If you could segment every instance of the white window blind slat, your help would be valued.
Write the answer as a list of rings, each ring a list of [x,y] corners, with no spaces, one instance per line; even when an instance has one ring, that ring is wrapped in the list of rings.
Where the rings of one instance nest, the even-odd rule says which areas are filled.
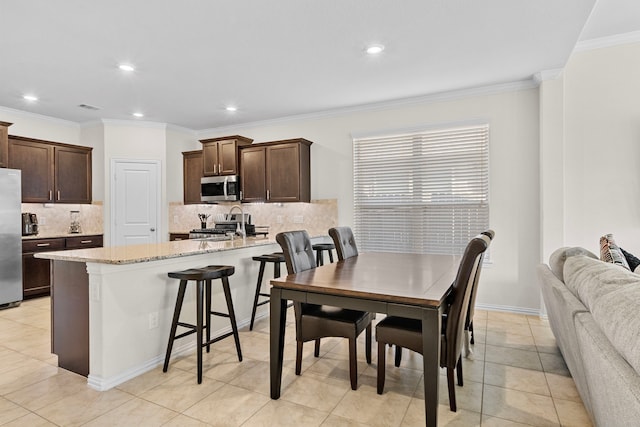
[[[489,139],[489,125],[483,124],[377,137],[354,138],[354,178],[355,232],[359,247],[363,250],[439,254],[461,254],[469,240],[489,227],[489,169],[488,147]]]

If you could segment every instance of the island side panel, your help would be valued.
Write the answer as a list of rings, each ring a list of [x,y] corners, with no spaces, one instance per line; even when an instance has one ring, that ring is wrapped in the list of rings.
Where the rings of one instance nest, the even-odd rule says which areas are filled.
[[[64,261],[52,261],[52,281],[51,294],[52,316],[52,352],[58,356],[58,366],[86,377],[89,373],[89,278],[85,263]]]

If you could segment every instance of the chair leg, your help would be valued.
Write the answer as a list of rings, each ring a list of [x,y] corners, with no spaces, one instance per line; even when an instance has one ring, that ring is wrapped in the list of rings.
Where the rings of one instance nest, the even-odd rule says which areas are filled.
[[[334,261],[333,254],[331,249],[328,250],[328,251],[330,262],[333,263]]]
[[[378,341],[378,357],[377,364],[378,362],[377,371],[377,394],[382,394],[384,389],[385,380],[386,358],[386,352],[385,343]]]
[[[371,364],[371,356],[372,334],[372,327],[371,322],[367,327],[365,333],[366,346],[365,350],[366,360],[368,364]]]
[[[469,329],[471,336],[470,342],[471,344],[475,344],[474,335],[473,325],[473,321],[471,320],[469,325]]]
[[[319,357],[320,347],[320,339],[316,339],[315,341],[314,356],[315,357]]]
[[[163,372],[167,372],[170,358],[178,324],[181,310],[185,294],[187,281],[185,280],[181,280],[179,286],[173,318],[166,352],[165,359],[163,367]]]
[[[196,301],[196,313],[196,329],[197,363],[197,383],[201,385],[202,379],[202,348],[203,339],[202,335],[203,329],[203,308],[204,280],[197,280]]]
[[[357,390],[357,358],[356,341],[355,337],[353,338],[349,338],[349,364],[351,388],[353,390]]]
[[[297,341],[296,354],[296,359],[295,374],[300,376],[301,372],[301,366],[302,358],[303,346],[304,342],[302,341]]]
[[[456,368],[457,377],[459,386],[463,386],[463,374],[462,363],[462,359],[461,356],[458,360]]]
[[[204,327],[206,330],[206,341],[207,343],[206,348],[206,352],[210,354],[210,350],[211,330],[210,324],[211,310],[211,280],[207,280],[205,287],[205,304],[206,306],[204,311],[205,319],[205,323]]]
[[[265,268],[265,262],[261,260],[260,264],[259,271],[256,288],[254,298],[252,313],[250,323],[250,332],[253,328],[259,297]]]
[[[395,366],[398,367],[400,366],[402,355],[402,347],[396,345],[395,354]]]
[[[449,396],[450,406],[450,410],[454,412],[457,412],[457,410],[455,392],[454,373],[452,368],[447,367],[447,376]]]
[[[221,278],[226,301],[230,321],[232,329],[236,347],[239,361],[243,361],[239,337],[234,309],[230,289],[228,277],[223,277]]]

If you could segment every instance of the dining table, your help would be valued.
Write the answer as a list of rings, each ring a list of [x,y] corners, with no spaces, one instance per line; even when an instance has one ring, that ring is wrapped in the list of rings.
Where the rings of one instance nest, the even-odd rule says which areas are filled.
[[[437,426],[442,316],[447,297],[451,291],[461,260],[461,256],[447,255],[403,253],[365,252],[343,260],[271,280],[270,317],[270,391],[272,400],[280,398],[284,348],[286,317],[288,300],[338,307],[422,320],[425,421],[427,426]]]

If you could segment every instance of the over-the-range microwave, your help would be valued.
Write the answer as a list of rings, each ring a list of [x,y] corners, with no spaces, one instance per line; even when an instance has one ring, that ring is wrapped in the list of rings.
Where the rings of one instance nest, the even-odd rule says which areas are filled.
[[[226,176],[221,176],[201,177],[201,202],[236,201],[241,200],[240,178],[236,175],[230,175]]]

